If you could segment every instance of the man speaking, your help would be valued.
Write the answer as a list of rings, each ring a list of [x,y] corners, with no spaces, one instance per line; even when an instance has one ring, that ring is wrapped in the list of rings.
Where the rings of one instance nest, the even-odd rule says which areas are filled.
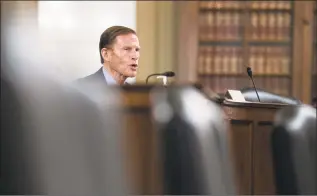
[[[100,59],[103,66],[95,73],[77,80],[80,84],[93,83],[102,83],[106,85],[122,85],[127,84],[125,80],[129,77],[135,77],[137,73],[139,56],[140,56],[140,47],[138,38],[135,31],[127,27],[121,26],[112,26],[105,30],[102,34],[100,38],[99,47]]]

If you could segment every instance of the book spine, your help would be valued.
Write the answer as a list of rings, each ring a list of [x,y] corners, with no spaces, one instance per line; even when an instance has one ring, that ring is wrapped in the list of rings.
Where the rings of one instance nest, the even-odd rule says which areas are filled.
[[[230,47],[225,47],[223,50],[222,68],[221,73],[226,74],[226,75],[229,74],[230,70]]]
[[[276,18],[277,16],[277,23],[276,27],[277,31],[277,39],[281,41],[282,40],[284,39],[283,31],[283,27],[284,19],[282,14],[281,13],[277,13]]]
[[[251,39],[254,40],[258,40],[259,38],[259,17],[258,13],[251,13]]]
[[[276,39],[275,34],[275,26],[276,26],[275,24],[276,22],[274,13],[269,13],[268,16],[268,30],[267,34],[268,32],[267,39],[270,40],[276,40],[275,37]]]
[[[285,48],[285,49],[281,51],[281,68],[282,66],[281,71],[281,72],[286,75],[289,75],[290,73],[290,48]]]
[[[218,46],[216,46],[215,49],[214,65],[214,72],[215,74],[219,74],[220,72],[220,68],[221,58],[220,54],[221,52],[221,48]]]
[[[290,30],[291,30],[290,26],[291,18],[290,14],[286,13],[284,14],[283,15],[283,19],[284,17],[283,23],[283,27],[282,25],[283,32],[282,32],[284,39],[288,41],[290,38]]]
[[[238,62],[237,49],[236,47],[232,47],[231,49],[230,56],[230,73],[234,74],[238,74]]]
[[[264,40],[266,39],[267,31],[267,18],[265,13],[260,13],[259,16],[259,31],[258,29],[259,34],[259,38],[260,40]]]
[[[208,12],[207,19],[207,28],[208,28],[207,32],[208,30],[207,35],[209,36],[206,36],[206,40],[213,40],[214,38],[214,28],[215,30],[214,23],[214,13],[210,12]]]
[[[206,53],[207,51],[206,58],[206,74],[208,75],[212,73],[212,48],[210,47],[208,47]]]
[[[198,74],[204,74],[205,72],[204,67],[206,66],[204,65],[205,59],[205,48],[204,46],[200,46],[199,48],[198,61]]]

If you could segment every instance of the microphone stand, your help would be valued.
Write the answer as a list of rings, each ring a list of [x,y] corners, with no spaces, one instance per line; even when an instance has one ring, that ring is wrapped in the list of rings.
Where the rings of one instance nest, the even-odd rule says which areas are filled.
[[[260,99],[258,94],[257,89],[254,82],[252,74],[252,69],[249,67],[247,67],[247,71],[248,75],[250,78],[253,84],[253,86],[255,90],[257,97],[260,103]]]
[[[146,80],[146,84],[148,84],[148,79],[153,76],[161,76],[162,74],[155,73],[153,74],[149,74],[151,75],[147,76]]]
[[[146,81],[146,85],[148,83],[148,79],[153,76],[161,76],[170,77],[174,77],[175,75],[175,73],[171,71],[167,71],[167,72],[162,73],[158,73],[150,74],[151,75],[147,76]]]

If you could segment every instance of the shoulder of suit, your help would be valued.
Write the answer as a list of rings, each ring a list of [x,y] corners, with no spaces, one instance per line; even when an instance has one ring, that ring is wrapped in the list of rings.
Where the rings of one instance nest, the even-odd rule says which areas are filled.
[[[98,88],[96,87],[100,85],[104,86],[105,84],[104,77],[102,72],[102,68],[101,68],[94,73],[84,77],[78,79],[73,82],[75,83],[73,83],[75,87],[83,89],[89,89],[94,88],[92,89]]]
[[[80,78],[74,81],[80,82],[91,81],[97,78],[99,78],[100,73],[102,70],[102,68],[99,69],[99,70],[94,73],[84,77]]]

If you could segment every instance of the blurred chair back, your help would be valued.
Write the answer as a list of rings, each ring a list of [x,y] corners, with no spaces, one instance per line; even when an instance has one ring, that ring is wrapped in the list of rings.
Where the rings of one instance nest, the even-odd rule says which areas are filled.
[[[34,153],[31,153],[31,147],[30,143],[32,140],[28,134],[28,131],[30,127],[28,112],[23,107],[22,101],[20,100],[18,91],[16,85],[11,81],[3,68],[4,66],[2,63],[1,68],[1,114],[0,147],[0,195],[28,195],[43,194],[43,187],[40,180],[41,180],[39,173],[33,168],[36,168],[36,163]]]
[[[276,116],[274,129],[272,135],[272,148],[273,160],[275,171],[275,179],[277,194],[287,195],[288,194],[299,194],[303,195],[312,194],[317,194],[316,151],[316,109],[307,105],[299,105],[301,106],[296,106],[284,108],[278,112]]]
[[[124,177],[123,158],[121,148],[122,132],[118,102],[119,90],[105,88],[96,84],[94,90],[89,91],[76,89],[62,85],[53,79],[40,74],[31,75],[15,70],[16,75],[8,74],[6,79],[1,76],[1,100],[1,120],[5,123],[1,123],[1,159],[0,194],[29,195],[44,195],[48,194],[59,195],[127,195],[127,188]],[[7,78],[14,79],[14,83],[7,79]]]
[[[174,86],[176,87],[161,88],[154,90],[151,95],[153,115],[160,137],[160,142],[161,148],[164,185],[164,194],[180,194],[190,194],[194,195],[203,194],[213,194],[218,195],[235,194],[228,151],[228,144],[226,134],[227,128],[224,119],[224,114],[219,106],[207,99],[202,93],[191,87],[186,87]]]

